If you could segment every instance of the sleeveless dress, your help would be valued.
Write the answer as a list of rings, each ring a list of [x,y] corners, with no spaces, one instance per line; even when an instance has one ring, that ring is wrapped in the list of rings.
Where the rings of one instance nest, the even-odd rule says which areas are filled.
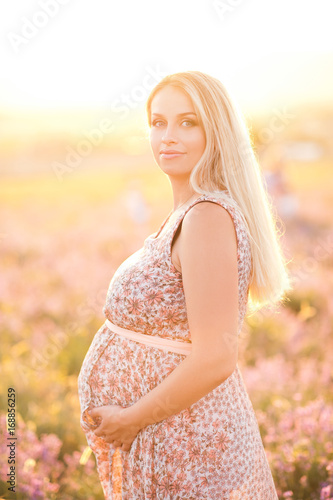
[[[186,355],[166,351],[119,336],[105,324],[96,333],[82,365],[78,381],[81,416],[80,422],[88,443],[96,457],[98,473],[106,499],[140,500],[144,499],[173,500],[179,499],[222,500],[278,500],[255,414],[237,363],[233,373],[222,383],[188,408],[159,422],[141,429],[133,441],[129,452],[116,448],[94,435],[95,423],[86,411],[95,407],[114,404],[126,407],[132,405],[159,384],[185,359]],[[251,263],[250,243],[240,211],[225,201],[211,195],[202,195],[181,211],[167,230],[160,234],[170,216],[164,221],[158,232],[147,237],[142,248],[125,260],[116,271],[110,283],[103,312],[105,317],[117,326],[145,334],[191,343],[181,274],[171,262],[171,246],[173,238],[185,215],[195,204],[205,201],[216,203],[229,212],[233,221],[237,238],[239,301],[239,336],[246,311]]]

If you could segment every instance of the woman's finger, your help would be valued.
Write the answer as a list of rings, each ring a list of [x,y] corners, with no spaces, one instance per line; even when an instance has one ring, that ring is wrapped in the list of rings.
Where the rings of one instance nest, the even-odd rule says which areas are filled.
[[[98,416],[100,416],[100,409],[97,407],[92,409],[91,410],[87,412],[94,418]]]
[[[129,451],[131,447],[131,444],[127,444],[123,443],[121,447],[121,450],[124,451]]]
[[[96,430],[95,428],[94,434],[95,432],[95,435],[99,437],[103,435],[104,434],[104,430],[103,421]]]
[[[115,448],[123,446],[121,445],[123,444],[119,441],[114,441],[111,443]]]

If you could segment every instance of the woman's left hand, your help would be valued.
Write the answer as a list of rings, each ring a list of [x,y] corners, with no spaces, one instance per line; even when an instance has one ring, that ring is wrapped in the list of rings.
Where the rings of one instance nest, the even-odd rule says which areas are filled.
[[[108,443],[113,445],[115,447],[121,447],[122,451],[129,451],[132,443],[140,430],[140,427],[134,424],[128,417],[127,408],[116,405],[112,405],[108,406],[105,406],[93,408],[89,413],[95,419],[101,419],[101,422],[99,426],[94,432],[96,436],[101,437]]]

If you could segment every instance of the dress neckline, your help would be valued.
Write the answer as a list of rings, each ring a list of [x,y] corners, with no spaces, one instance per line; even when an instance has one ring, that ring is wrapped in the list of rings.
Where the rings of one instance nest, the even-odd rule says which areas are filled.
[[[157,239],[159,236],[164,227],[170,218],[173,212],[174,211],[171,211],[160,227],[156,233],[156,236],[153,236],[152,234],[152,239]]]
[[[175,211],[172,210],[162,224],[156,233],[156,236],[151,235],[150,238],[153,240],[155,240],[159,238],[163,229],[170,218],[177,210]],[[202,194],[194,200],[192,202],[190,205],[182,207],[183,208],[179,211],[178,215],[175,220],[176,221],[180,215],[185,209],[185,211],[193,205],[197,200],[206,196],[205,194]]]

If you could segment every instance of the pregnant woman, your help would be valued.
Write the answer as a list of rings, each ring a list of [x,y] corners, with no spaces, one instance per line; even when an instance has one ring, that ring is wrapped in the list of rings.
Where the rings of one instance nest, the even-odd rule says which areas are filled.
[[[112,276],[103,312],[107,319],[96,334],[83,362],[79,377],[79,393],[81,408],[81,426],[96,457],[100,479],[106,499],[123,499],[278,500],[253,407],[246,390],[238,364],[238,343],[246,313],[268,304],[279,304],[290,287],[286,264],[279,242],[276,222],[244,120],[220,81],[202,72],[189,71],[169,75],[160,81],[147,98],[147,109],[151,147],[156,163],[169,178],[173,193],[173,209],[157,232],[147,237],[142,248],[127,258]]]

